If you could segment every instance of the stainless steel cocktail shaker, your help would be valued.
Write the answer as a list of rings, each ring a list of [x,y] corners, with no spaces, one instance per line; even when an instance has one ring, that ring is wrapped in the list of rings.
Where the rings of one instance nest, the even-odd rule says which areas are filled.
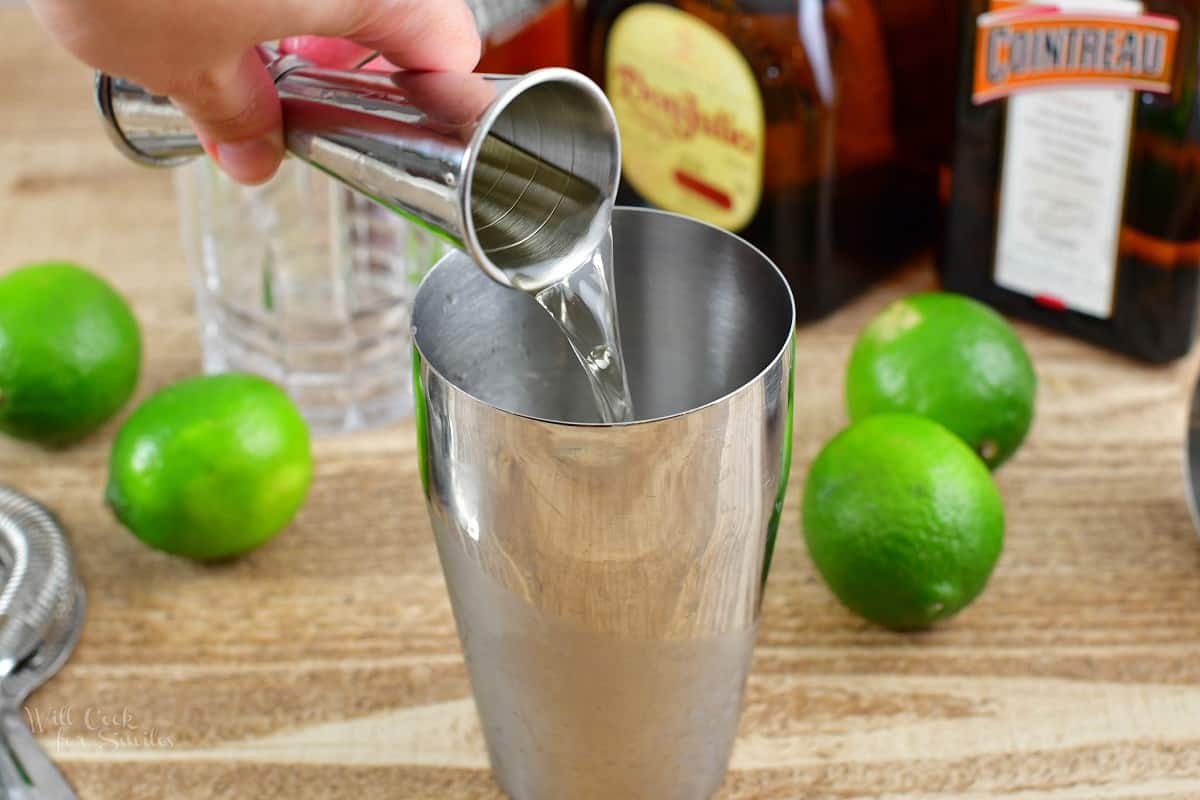
[[[499,783],[515,800],[699,800],[710,797],[722,781],[731,752],[754,642],[771,545],[777,531],[790,462],[794,305],[785,278],[764,255],[729,232],[684,217],[647,209],[617,208],[613,217],[614,268],[625,360],[639,421],[614,425],[600,424],[592,392],[567,343],[535,300],[486,281],[462,253],[451,253],[427,275],[415,302],[420,467],[432,525],[493,769]]]

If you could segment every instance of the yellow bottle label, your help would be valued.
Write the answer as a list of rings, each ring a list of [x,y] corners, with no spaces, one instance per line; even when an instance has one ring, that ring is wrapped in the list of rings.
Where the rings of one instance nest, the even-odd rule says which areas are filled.
[[[639,4],[623,12],[611,27],[606,58],[606,86],[619,123],[623,154],[623,179],[649,202],[665,210],[680,212],[736,232],[745,227],[757,212],[762,193],[765,122],[763,103],[752,69],[743,55],[721,32],[705,22],[675,8],[659,4]]]

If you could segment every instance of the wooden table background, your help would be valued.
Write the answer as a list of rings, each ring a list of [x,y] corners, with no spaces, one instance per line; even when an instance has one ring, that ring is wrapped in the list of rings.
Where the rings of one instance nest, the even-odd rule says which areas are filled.
[[[801,335],[796,398],[795,467],[731,774],[720,798],[761,798],[1200,798],[1200,541],[1187,518],[1181,449],[1194,357],[1167,368],[1145,368],[1058,336],[1021,326],[1042,380],[1037,421],[1027,446],[998,476],[1009,514],[1007,548],[986,594],[958,618],[929,634],[896,636],[865,624],[842,609],[814,575],[803,549],[797,512],[805,470],[821,444],[844,424],[839,380],[855,331],[891,298],[934,285],[930,269],[917,267]],[[100,502],[108,448],[119,419],[70,451],[55,453],[0,440],[0,479],[50,504],[70,528],[91,600],[82,641],[68,667],[27,705],[40,736],[85,798],[496,798],[491,778],[419,488],[412,425],[316,442],[317,476],[309,502],[289,531],[237,564],[205,568],[150,551],[117,525]],[[197,336],[168,175],[128,165],[107,143],[92,110],[89,73],[56,51],[20,8],[0,11],[0,270],[50,256],[77,259],[102,271],[131,299],[144,328],[146,355],[138,397],[199,370]]]

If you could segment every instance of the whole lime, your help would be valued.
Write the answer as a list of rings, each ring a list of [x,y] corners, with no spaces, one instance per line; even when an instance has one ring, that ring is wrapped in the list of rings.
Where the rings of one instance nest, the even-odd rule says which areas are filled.
[[[126,403],[135,388],[140,367],[141,339],[137,323],[125,300],[104,279],[70,262],[50,262],[27,266],[0,277],[0,432],[51,446],[65,445],[91,432],[116,413]]]
[[[308,428],[289,397],[276,385],[258,376],[226,374],[188,379],[157,392],[132,413],[119,432],[111,452],[106,500],[120,521],[149,546],[174,554],[201,560],[229,557],[255,548],[284,528],[302,505],[311,481],[313,467]]]
[[[901,412],[917,414],[937,421],[963,439],[993,470],[1011,456],[1024,440],[1032,424],[1037,381],[1030,358],[1010,325],[993,310],[964,296],[946,293],[917,294],[890,304],[863,329],[853,350],[846,377],[846,395],[850,417],[854,422],[876,413]]]
[[[805,539],[812,562],[842,604],[871,621],[898,630],[919,629],[957,613],[975,599],[984,588],[1003,548],[1004,516],[1001,498],[984,463],[960,440],[936,422],[912,415],[880,414],[855,423],[827,444],[812,466],[806,482],[802,511]]]

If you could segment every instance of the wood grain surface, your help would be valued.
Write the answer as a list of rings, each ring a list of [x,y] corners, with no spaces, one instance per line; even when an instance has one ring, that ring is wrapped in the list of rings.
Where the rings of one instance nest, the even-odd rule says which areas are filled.
[[[1165,368],[1146,368],[1053,334],[1021,326],[1041,378],[1038,417],[1028,445],[998,476],[1009,514],[1008,546],[987,592],[961,616],[929,634],[896,636],[861,622],[840,607],[816,577],[804,552],[797,511],[802,480],[817,449],[845,423],[840,393],[841,373],[856,330],[889,299],[934,285],[932,270],[922,264],[883,285],[840,314],[801,332],[796,396],[795,467],[738,741],[722,800],[761,798],[993,798],[1200,798],[1200,545],[1184,505],[1182,442],[1195,357]],[[67,668],[28,703],[29,717],[83,798],[496,798],[419,488],[412,425],[317,442],[318,473],[310,500],[291,529],[249,557],[219,568],[198,566],[148,550],[115,523],[100,503],[107,453],[118,419],[76,447],[61,453],[0,441],[0,480],[43,500],[60,514],[71,531],[91,600],[82,642]],[[138,397],[200,369],[188,276],[178,243],[170,177],[123,162],[104,138],[91,106],[89,73],[52,48],[21,8],[0,14],[0,270],[52,256],[77,259],[104,272],[132,301],[145,330],[146,357]]]

